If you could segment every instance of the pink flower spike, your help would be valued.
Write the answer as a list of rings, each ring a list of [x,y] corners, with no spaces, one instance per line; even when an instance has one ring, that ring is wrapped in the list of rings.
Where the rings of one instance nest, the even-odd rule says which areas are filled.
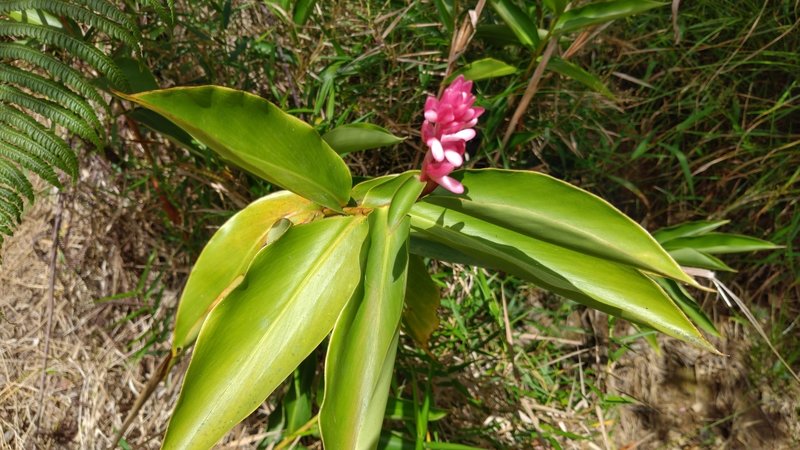
[[[462,194],[464,191],[464,186],[459,182],[453,178],[448,176],[445,176],[434,180],[440,185],[449,191],[458,194]]]
[[[442,136],[441,141],[444,142],[449,142],[468,141],[472,139],[476,136],[475,129],[468,128],[457,132],[453,134],[447,134]]]
[[[431,122],[436,122],[438,117],[437,111],[439,104],[438,100],[434,97],[431,96],[427,98],[424,109],[424,113],[425,119]]]
[[[460,167],[463,164],[464,160],[460,153],[456,151],[450,150],[445,150],[444,153],[445,159],[456,167]]]
[[[444,150],[440,141],[435,138],[431,138],[433,139],[428,140],[427,144],[431,151],[433,158],[438,162],[442,161],[445,156]]]
[[[422,140],[428,148],[422,166],[420,179],[429,183],[423,193],[430,193],[437,184],[458,195],[464,192],[464,185],[448,175],[464,164],[466,155],[465,150],[467,141],[474,139],[477,133],[473,127],[478,123],[478,117],[484,113],[484,109],[473,105],[476,99],[472,92],[472,81],[468,81],[462,76],[458,76],[444,91],[438,99],[431,96],[426,99],[423,113],[425,119],[422,125]]]

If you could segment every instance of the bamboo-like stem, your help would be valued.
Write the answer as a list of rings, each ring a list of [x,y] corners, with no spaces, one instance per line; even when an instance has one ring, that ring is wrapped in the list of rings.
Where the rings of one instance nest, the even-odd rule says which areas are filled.
[[[516,109],[509,123],[502,141],[501,148],[505,148],[511,136],[516,129],[520,119],[526,110],[537,91],[540,82],[547,64],[558,44],[557,38],[551,38],[540,60]]]

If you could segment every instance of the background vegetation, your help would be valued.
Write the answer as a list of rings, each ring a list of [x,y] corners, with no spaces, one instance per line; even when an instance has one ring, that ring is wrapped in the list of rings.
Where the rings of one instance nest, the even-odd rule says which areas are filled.
[[[797,253],[800,187],[800,52],[800,4],[792,1],[711,1],[682,3],[674,15],[667,5],[595,30],[569,58],[601,79],[612,95],[604,95],[568,78],[548,72],[513,138],[504,147],[500,142],[529,77],[530,53],[480,28],[455,67],[490,56],[524,70],[475,84],[480,104],[486,108],[470,164],[542,171],[579,185],[607,199],[651,230],[688,220],[730,219],[724,231],[753,235],[786,246],[778,251],[725,259],[740,272],[723,276],[754,310],[778,350],[795,369],[800,365],[800,291]],[[659,353],[650,348],[635,329],[526,285],[512,277],[471,268],[438,265],[442,323],[426,353],[404,340],[392,393],[417,402],[406,404],[389,427],[438,441],[488,448],[669,448],[795,448],[800,441],[797,385],[737,312],[708,295],[702,302],[724,335],[716,343],[729,357],[709,356],[662,337]],[[409,139],[391,148],[350,155],[347,160],[356,174],[374,175],[419,167],[424,152],[418,136],[424,98],[437,91],[445,75],[452,36],[466,5],[459,1],[305,2],[206,0],[174,2],[174,17],[165,3],[126,1],[124,7],[137,19],[143,38],[138,57],[154,78],[132,65],[126,70],[133,87],[218,84],[255,92],[325,131],[354,120],[375,123]],[[11,389],[0,394],[11,401],[1,408],[4,446],[22,448],[31,441],[85,448],[107,445],[136,394],[125,383],[140,387],[167,345],[176,295],[192,262],[212,232],[233,211],[274,188],[218,161],[212,153],[174,130],[166,130],[123,103],[111,101],[109,143],[99,152],[82,151],[80,181],[64,188],[67,216],[78,230],[84,205],[95,204],[104,246],[75,253],[68,240],[61,252],[63,314],[102,310],[90,326],[116,344],[127,371],[107,393],[116,405],[95,421],[99,436],[70,421],[75,405],[66,401],[64,418],[45,420],[40,433],[33,433],[38,402]],[[268,448],[288,436],[293,445],[319,448],[314,436],[291,435],[292,424],[277,422],[272,402],[252,415],[228,442]],[[146,408],[122,445],[137,448],[157,445],[178,380],[170,380],[154,400],[163,406]],[[39,363],[32,352],[28,365],[11,365],[12,354],[0,356],[10,369],[5,379],[36,390],[35,378],[22,378]],[[32,318],[13,293],[0,304],[8,324]],[[27,333],[9,330],[2,339],[18,346]],[[480,22],[497,23],[496,11],[487,6]],[[90,268],[114,260],[119,274]],[[89,306],[65,294],[79,291],[93,300]],[[70,275],[78,275],[85,287],[68,289]],[[4,273],[14,274],[6,247]],[[452,23],[443,5],[455,5]],[[49,213],[31,214],[47,224]],[[97,345],[91,336],[87,331],[85,345]]]

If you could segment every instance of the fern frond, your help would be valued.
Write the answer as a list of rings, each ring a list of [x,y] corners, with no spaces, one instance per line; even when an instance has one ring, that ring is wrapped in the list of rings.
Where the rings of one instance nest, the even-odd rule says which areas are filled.
[[[126,88],[128,84],[124,75],[111,59],[96,48],[61,31],[51,27],[6,21],[0,21],[0,36],[23,38],[33,38],[43,43],[64,49],[74,56],[85,61],[102,73],[106,75],[111,82],[120,87]]]
[[[131,19],[129,15],[119,9],[114,5],[105,0],[78,0],[88,8],[98,12],[101,15],[121,24],[136,37],[137,41],[141,41],[142,39],[138,25]]]
[[[102,105],[104,109],[109,110],[107,102],[84,76],[79,72],[68,65],[34,48],[25,45],[13,43],[0,43],[0,59],[21,60],[38,67],[44,70],[55,79],[59,80],[65,85],[71,88],[77,93],[99,105]]]
[[[56,187],[61,188],[62,186],[56,174],[51,165],[46,162],[51,156],[40,147],[35,146],[30,148],[20,147],[15,147],[6,142],[0,141],[0,155],[12,161],[29,170]]]
[[[166,8],[161,0],[145,0],[145,4],[150,5],[162,21],[172,26],[174,23],[174,0],[168,0]]]
[[[11,188],[16,190],[23,194],[28,200],[32,202],[34,197],[33,188],[30,182],[27,178],[16,166],[1,158],[0,159],[0,183],[4,183]]]
[[[5,202],[11,204],[13,207],[21,212],[24,207],[22,198],[18,194],[15,190],[10,189],[0,186],[0,202]]]
[[[16,203],[21,200],[18,195],[12,190],[7,189],[0,185],[0,188],[8,197],[0,197],[0,224],[6,224],[12,227],[20,222],[21,218],[22,208],[17,208]]]
[[[16,88],[9,85],[0,85],[0,101],[4,101],[8,103],[16,104],[24,108],[40,114],[76,134],[90,141],[98,148],[103,147],[100,139],[91,126],[78,116],[59,105],[50,101],[32,96]]]
[[[43,10],[58,16],[68,17],[76,21],[84,23],[96,28],[111,37],[121,41],[132,47],[138,46],[138,39],[127,29],[121,25],[109,19],[90,10],[74,4],[67,3],[61,0],[6,0],[0,4],[0,14],[30,9]]]
[[[0,123],[5,123],[15,128],[29,137],[47,151],[59,156],[62,161],[58,166],[73,177],[77,176],[78,163],[73,151],[67,146],[65,142],[33,118],[15,108],[0,103]]]
[[[21,70],[10,66],[0,65],[0,82],[4,82],[27,88],[27,89],[34,93],[40,94],[47,97],[54,102],[73,112],[82,118],[93,127],[101,136],[101,140],[105,141],[103,126],[95,113],[93,108],[81,97],[61,85],[39,75],[26,71]]]
[[[0,124],[0,141],[4,142],[13,146],[17,147],[18,151],[21,150],[26,152],[30,155],[34,155],[44,161],[49,166],[54,166],[69,173],[70,164],[65,163],[65,155],[55,154],[51,151],[22,133],[3,124]]]

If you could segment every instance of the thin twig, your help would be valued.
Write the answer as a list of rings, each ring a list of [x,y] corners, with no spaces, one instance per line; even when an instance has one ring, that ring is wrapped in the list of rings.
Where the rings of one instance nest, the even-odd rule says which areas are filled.
[[[55,282],[56,276],[58,248],[59,248],[59,232],[61,225],[63,209],[63,197],[59,191],[57,197],[56,209],[51,239],[52,245],[49,268],[49,276],[47,296],[47,306],[44,345],[44,353],[39,390],[39,408],[36,420],[36,427],[37,433],[40,431],[41,420],[44,410],[44,403],[47,375],[47,369],[52,327]]]
[[[464,19],[459,29],[454,32],[451,44],[446,71],[443,80],[446,80],[452,72],[458,59],[464,52],[468,44],[474,36],[478,20],[485,5],[486,0],[479,0],[474,9],[470,10]],[[439,96],[444,91],[445,83],[443,82],[440,87]]]
[[[552,38],[548,43],[539,63],[536,68],[520,101],[510,121],[507,129],[502,141],[501,148],[505,148],[511,136],[515,131],[519,121],[533,98],[538,89],[538,86],[548,62],[552,55],[558,44],[558,39]]]
[[[674,45],[679,45],[681,37],[680,29],[678,21],[679,14],[680,0],[673,0],[671,8],[672,12],[672,23],[674,38]]]
[[[503,312],[503,317],[505,328],[505,334],[506,340],[510,347],[513,347],[514,341],[512,333],[511,324],[509,318],[508,308],[505,293],[505,289],[501,287],[501,297]]]
[[[158,365],[155,372],[151,375],[144,389],[138,397],[130,411],[128,413],[121,427],[114,436],[110,449],[116,448],[133,421],[137,416],[142,407],[155,391],[156,388],[163,379],[165,379],[171,368],[172,355],[170,352]]]

